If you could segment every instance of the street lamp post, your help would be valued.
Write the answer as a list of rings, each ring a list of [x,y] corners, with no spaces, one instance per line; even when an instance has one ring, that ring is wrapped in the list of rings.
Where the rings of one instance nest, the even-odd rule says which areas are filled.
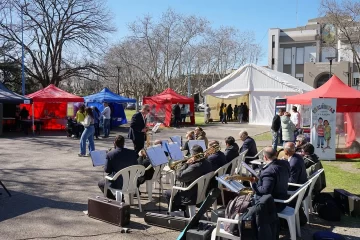
[[[328,58],[330,65],[330,69],[329,80],[331,78],[332,74],[331,67],[332,69],[332,61],[337,57],[326,57],[327,60]]]
[[[21,40],[22,46],[22,95],[25,96],[25,81],[24,64],[24,35],[23,18],[23,8],[26,6],[22,6],[21,9],[21,21],[22,37],[22,42]]]
[[[120,85],[119,87],[120,83],[120,68],[121,67],[117,66],[117,94],[120,95]]]

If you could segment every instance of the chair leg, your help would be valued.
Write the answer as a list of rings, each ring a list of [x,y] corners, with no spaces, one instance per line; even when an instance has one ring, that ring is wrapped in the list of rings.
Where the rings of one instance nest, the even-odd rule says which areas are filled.
[[[296,240],[296,229],[295,216],[293,216],[291,217],[286,219],[288,224],[290,235],[290,239],[292,240]]]
[[[148,198],[151,203],[152,199],[152,181],[148,180],[147,182],[146,180],[146,187],[148,195]]]
[[[223,188],[221,188],[221,191],[222,203],[223,206],[226,207],[225,205],[225,201]],[[217,201],[216,199],[215,202]]]
[[[189,205],[188,208],[190,220],[196,213],[196,205]]]
[[[212,232],[211,236],[211,240],[216,240],[216,235],[217,229],[215,228]]]
[[[309,209],[310,211],[309,206],[308,202],[309,204],[308,198],[310,197],[306,197],[303,201],[302,203],[303,205],[305,214],[307,218],[307,223],[311,222],[310,221],[309,214]]]
[[[295,216],[296,231],[298,236],[301,237],[301,232],[300,223],[299,214],[298,212]]]
[[[308,202],[310,213],[313,213],[312,196],[312,195],[310,192],[308,195]]]
[[[8,195],[10,198],[11,196],[11,194],[2,182],[0,180],[0,185],[1,185]]]
[[[137,187],[137,199],[139,207],[139,211],[142,212],[141,202],[140,199],[139,190]]]

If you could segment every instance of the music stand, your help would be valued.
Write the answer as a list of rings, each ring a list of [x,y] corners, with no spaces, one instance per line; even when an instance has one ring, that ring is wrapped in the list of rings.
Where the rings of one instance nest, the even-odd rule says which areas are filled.
[[[150,161],[152,166],[155,167],[168,163],[168,158],[167,158],[163,149],[161,146],[154,146],[150,147],[145,150],[148,157]],[[159,187],[159,197],[158,208],[159,214],[161,211],[160,201],[161,193],[161,187]],[[162,176],[160,171],[159,178],[159,183],[161,186],[161,180]]]
[[[10,193],[0,179],[0,184],[9,196],[10,198],[11,196],[11,194]]]

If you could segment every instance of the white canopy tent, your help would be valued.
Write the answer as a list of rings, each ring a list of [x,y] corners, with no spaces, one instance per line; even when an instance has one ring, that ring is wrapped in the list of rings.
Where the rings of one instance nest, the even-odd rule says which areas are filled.
[[[227,76],[215,84],[205,90],[202,94],[206,96],[208,95],[222,99],[237,98],[244,95],[249,95],[249,124],[267,125],[271,125],[272,120],[275,112],[275,99],[307,92],[313,90],[314,88],[287,74],[283,73],[253,64],[247,64]]]

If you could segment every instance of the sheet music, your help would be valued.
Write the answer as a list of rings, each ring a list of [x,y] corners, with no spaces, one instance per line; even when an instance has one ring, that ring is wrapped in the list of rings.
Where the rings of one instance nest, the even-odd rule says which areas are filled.
[[[244,162],[241,162],[242,165],[254,176],[258,178],[259,178],[258,174],[254,171],[256,170],[254,170],[248,165]]]
[[[97,150],[95,151],[91,151],[90,154],[91,159],[94,167],[99,166],[104,166],[106,162],[106,154],[107,154],[106,150]]]
[[[182,146],[181,136],[172,136],[171,138],[170,136],[171,141],[178,144],[181,148]]]
[[[191,150],[194,145],[198,145],[202,147],[204,151],[207,149],[206,144],[205,146],[205,141],[203,140],[189,140],[188,144],[189,146],[190,152]]]
[[[182,160],[184,159],[183,154],[178,144],[176,143],[170,143],[166,146],[168,146],[169,154],[171,159],[175,161]]]
[[[162,123],[156,123],[154,127],[153,127],[151,131],[154,133],[156,133],[158,130],[161,124]]]
[[[230,176],[227,174],[222,176],[216,177],[215,177],[217,181],[224,185],[225,186],[230,190],[233,192],[238,193],[243,189],[246,188],[240,182],[233,180],[225,180],[225,177]]]
[[[168,160],[166,156],[162,147],[160,146],[154,146],[146,149],[146,152],[149,159],[153,167],[155,167],[163,164],[168,163]]]

